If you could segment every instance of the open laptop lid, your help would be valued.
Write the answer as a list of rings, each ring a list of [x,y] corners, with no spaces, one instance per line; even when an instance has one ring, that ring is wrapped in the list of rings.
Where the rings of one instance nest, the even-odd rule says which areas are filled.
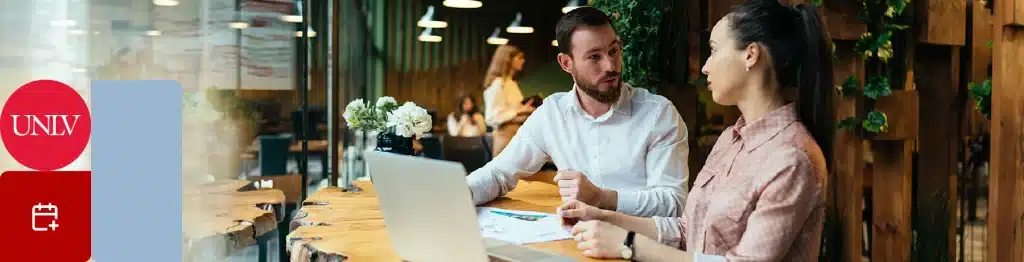
[[[365,157],[393,248],[400,258],[406,261],[424,262],[439,261],[487,261],[488,258],[476,218],[475,208],[472,202],[465,170],[460,163],[374,151],[366,151]]]

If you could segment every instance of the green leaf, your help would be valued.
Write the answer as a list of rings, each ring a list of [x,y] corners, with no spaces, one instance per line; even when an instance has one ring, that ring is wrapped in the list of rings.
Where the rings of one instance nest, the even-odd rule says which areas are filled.
[[[848,130],[852,129],[857,126],[860,122],[856,117],[848,117],[850,118],[843,119],[839,121],[838,126],[837,124],[838,129],[844,130]]]
[[[873,111],[869,112],[866,119],[862,121],[862,125],[865,130],[869,132],[876,133],[887,132],[888,128],[887,118],[886,113],[875,110],[871,110]]]
[[[886,96],[891,94],[891,87],[890,89],[888,78],[884,76],[869,76],[864,86],[864,95],[869,98],[876,99],[881,96]]]
[[[812,0],[812,4],[819,6],[822,5],[823,1],[824,0]]]
[[[860,84],[858,80],[855,76],[849,76],[843,83],[840,87],[840,90],[844,97],[852,97],[856,95],[858,87]]]
[[[987,80],[981,84],[973,83],[969,83],[968,87],[971,98],[975,101],[975,105],[976,109],[980,112],[987,118],[991,119],[991,80]]]

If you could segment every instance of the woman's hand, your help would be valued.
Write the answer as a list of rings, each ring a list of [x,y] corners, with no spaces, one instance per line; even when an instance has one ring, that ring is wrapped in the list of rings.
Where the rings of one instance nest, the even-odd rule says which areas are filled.
[[[584,221],[591,220],[602,220],[608,211],[595,207],[589,205],[583,202],[574,199],[570,199],[563,205],[557,208],[558,214],[565,218],[579,219]]]
[[[605,259],[612,259],[621,258],[625,239],[628,232],[625,229],[603,221],[593,220],[578,223],[573,227],[572,232],[574,239],[578,244],[578,248],[582,250],[584,255],[589,257]]]

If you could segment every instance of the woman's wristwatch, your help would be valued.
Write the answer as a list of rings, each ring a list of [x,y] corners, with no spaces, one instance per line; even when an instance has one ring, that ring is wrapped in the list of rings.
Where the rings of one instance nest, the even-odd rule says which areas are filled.
[[[631,231],[628,232],[622,248],[621,249],[620,254],[623,259],[632,261],[634,256],[634,252],[633,243],[634,245],[635,232]]]

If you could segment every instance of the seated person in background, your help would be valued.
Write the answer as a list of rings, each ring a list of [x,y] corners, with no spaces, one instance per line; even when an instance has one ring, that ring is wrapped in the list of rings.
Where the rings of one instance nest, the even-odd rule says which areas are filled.
[[[462,97],[457,107],[457,111],[450,114],[447,119],[448,131],[450,136],[474,137],[481,136],[486,133],[486,124],[483,115],[478,110],[474,100],[471,96],[467,95]]]
[[[718,104],[738,106],[742,115],[735,125],[726,129],[714,146],[687,199],[682,217],[641,218],[598,209],[575,200],[559,208],[561,216],[591,221],[577,223],[572,230],[584,255],[603,258],[623,258],[636,261],[748,261],[817,261],[823,227],[827,160],[822,152],[831,152],[832,137],[835,133],[834,113],[831,101],[832,89],[831,45],[816,6],[805,3],[794,7],[783,6],[776,0],[751,0],[736,7],[713,27],[710,37],[711,54],[701,71],[708,76],[712,99]],[[783,94],[791,88],[799,95],[795,102],[787,101]]]
[[[680,216],[687,178],[687,130],[680,116],[670,101],[643,89],[634,88],[622,83],[620,76],[622,66],[621,45],[607,15],[595,8],[584,7],[576,9],[562,17],[556,28],[557,39],[561,43],[558,58],[561,67],[575,79],[576,84],[572,90],[550,95],[522,126],[503,152],[485,166],[471,173],[467,178],[475,204],[480,205],[491,201],[515,188],[519,179],[533,175],[550,159],[560,170],[555,178],[563,201],[578,200],[600,208],[640,216]]]

